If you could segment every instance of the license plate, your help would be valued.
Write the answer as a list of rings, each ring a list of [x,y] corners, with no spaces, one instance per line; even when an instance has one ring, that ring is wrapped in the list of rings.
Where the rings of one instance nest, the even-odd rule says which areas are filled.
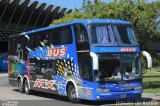
[[[126,94],[122,94],[121,93],[120,98],[126,98]]]

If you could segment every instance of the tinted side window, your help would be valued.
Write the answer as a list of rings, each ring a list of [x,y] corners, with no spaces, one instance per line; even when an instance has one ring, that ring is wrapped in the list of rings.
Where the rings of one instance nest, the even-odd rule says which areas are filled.
[[[26,45],[27,39],[26,37],[22,36],[21,36],[17,38],[17,48],[19,48],[24,49]]]
[[[30,67],[32,78],[31,76],[32,80],[36,80],[38,78],[43,78],[41,79],[47,78],[48,79],[52,79],[52,75],[56,75],[56,70],[55,69],[56,65],[55,67],[55,61],[53,60],[42,60],[30,59]]]
[[[55,76],[55,62],[53,61],[40,61],[40,65],[39,63],[40,67],[39,65],[40,69],[38,73],[39,74],[51,75],[49,74],[53,75],[54,74]]]
[[[16,45],[17,49],[16,47],[16,52],[18,56],[19,59],[26,59],[27,57],[26,43],[28,40],[25,36],[21,36],[17,37],[16,41]]]
[[[71,27],[69,26],[66,26],[62,27],[56,28],[52,30],[52,34],[51,39],[53,40],[50,40],[50,43],[54,45],[70,44],[72,44],[72,34]]]
[[[92,72],[92,67],[90,55],[89,53],[78,53],[78,63],[80,76],[84,79],[91,81],[92,81],[93,76],[91,75],[93,75]]]
[[[37,41],[38,44],[37,45],[42,47],[45,46],[50,46],[49,40],[50,42],[50,36],[53,36],[51,34],[51,30],[46,30],[48,31],[39,32],[37,35],[38,38]]]
[[[74,27],[75,36],[76,40],[76,43],[81,43],[87,41],[88,41],[88,37],[86,29],[84,25],[82,24],[75,24]]]
[[[14,38],[9,38],[8,45],[8,53],[11,54],[15,54],[16,50],[16,39]]]
[[[51,32],[51,30],[46,30],[48,31],[44,31],[30,34],[31,35],[28,35],[30,39],[29,40],[27,43],[27,47],[31,48],[32,49],[36,48],[37,47],[50,46],[49,42],[50,40],[51,35],[52,37]]]
[[[75,24],[74,27],[74,32],[75,36],[76,44],[77,51],[84,50],[89,50],[89,44],[87,31],[84,25],[82,24]]]

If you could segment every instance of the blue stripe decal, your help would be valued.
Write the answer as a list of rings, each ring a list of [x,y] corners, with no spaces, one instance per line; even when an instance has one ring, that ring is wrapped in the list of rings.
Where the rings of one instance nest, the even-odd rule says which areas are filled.
[[[140,48],[138,47],[91,47],[91,52],[100,53],[106,53],[117,52],[115,53],[122,52],[140,52]]]

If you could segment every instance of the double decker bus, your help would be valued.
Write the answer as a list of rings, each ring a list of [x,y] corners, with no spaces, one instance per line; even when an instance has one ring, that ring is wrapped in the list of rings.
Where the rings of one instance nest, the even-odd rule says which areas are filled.
[[[17,86],[20,92],[24,92],[28,94],[33,90],[56,94],[69,97],[68,98],[71,102],[75,102],[81,99],[96,101],[113,100],[132,100],[136,99],[141,98],[142,88],[142,77],[141,66],[140,49],[131,24],[130,22],[122,20],[102,19],[88,19],[84,20],[77,20],[70,22],[52,26],[47,27],[35,30],[22,33],[18,35],[10,36],[8,44],[9,48],[8,53],[8,65],[9,83],[14,86]]]

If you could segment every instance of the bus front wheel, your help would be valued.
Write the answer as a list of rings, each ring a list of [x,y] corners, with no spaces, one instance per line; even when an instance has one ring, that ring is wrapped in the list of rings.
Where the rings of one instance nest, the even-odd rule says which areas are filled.
[[[70,102],[77,103],[79,102],[79,99],[77,97],[76,90],[74,86],[73,85],[69,85],[67,92],[67,95]]]

